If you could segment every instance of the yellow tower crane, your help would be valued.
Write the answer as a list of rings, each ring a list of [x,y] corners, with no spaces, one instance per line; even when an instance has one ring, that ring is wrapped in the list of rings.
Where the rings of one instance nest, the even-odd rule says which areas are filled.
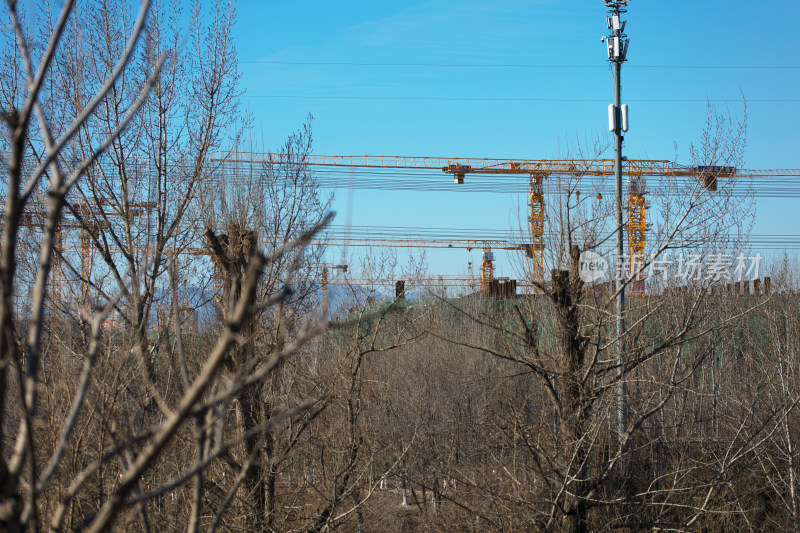
[[[318,239],[313,239],[308,243],[313,245],[339,247],[344,246],[367,247],[412,248],[430,248],[465,249],[469,251],[476,249],[482,249],[482,259],[480,283],[480,287],[483,292],[488,291],[489,285],[494,278],[494,269],[493,265],[494,257],[493,249],[508,250],[520,250],[527,251],[532,247],[528,243],[515,243],[508,241],[496,240],[410,239],[343,238],[331,237],[326,237]],[[346,271],[347,265],[326,265],[330,267],[341,269]],[[323,270],[323,280],[327,281],[327,277]]]
[[[452,175],[455,184],[464,183],[466,174],[507,174],[526,175],[530,176],[529,224],[532,242],[526,252],[532,261],[532,281],[542,283],[544,279],[544,229],[546,217],[543,186],[544,180],[551,176],[615,176],[615,161],[611,159],[579,160],[546,160],[429,157],[401,156],[304,155],[272,153],[250,153],[240,152],[215,160],[231,165],[286,164],[319,166],[394,169],[437,169]],[[628,160],[623,162],[623,172],[629,179],[627,206],[627,236],[631,266],[635,267],[643,262],[646,243],[646,225],[645,178],[649,176],[687,177],[696,178],[704,189],[716,191],[717,179],[736,176],[743,177],[796,176],[799,170],[745,170],[727,166],[682,166],[666,160]]]

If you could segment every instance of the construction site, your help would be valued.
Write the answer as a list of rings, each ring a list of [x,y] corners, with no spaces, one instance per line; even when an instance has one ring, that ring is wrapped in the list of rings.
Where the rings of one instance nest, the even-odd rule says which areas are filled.
[[[378,169],[382,175],[361,178],[353,187],[421,188],[442,188],[440,173],[452,179],[452,187],[472,186],[468,193],[480,194],[484,187],[518,189],[521,183],[528,187],[528,213],[522,231],[507,230],[503,238],[466,238],[466,229],[460,238],[437,237],[435,228],[403,228],[399,233],[383,226],[353,228],[334,224],[309,240],[308,246],[324,249],[360,248],[477,250],[481,253],[476,275],[470,276],[447,273],[428,273],[409,279],[348,275],[348,265],[328,263],[307,264],[319,292],[318,304],[326,309],[328,285],[378,286],[391,289],[383,294],[391,299],[391,290],[401,281],[404,287],[434,288],[450,287],[492,298],[506,299],[542,293],[550,284],[549,270],[559,259],[545,252],[565,247],[557,220],[547,221],[545,182],[570,183],[568,189],[553,187],[549,195],[570,195],[580,202],[581,190],[597,205],[614,194],[605,183],[615,172],[614,160],[511,160],[460,158],[289,155],[278,153],[233,153],[210,162],[216,167],[212,182],[235,183],[243,177],[265,176],[265,170],[280,167],[300,168],[324,188],[326,180],[335,180],[340,169]],[[102,234],[123,226],[120,219],[125,217],[140,235],[132,251],[144,258],[153,253],[146,244],[154,239],[146,233],[154,228],[157,202],[149,200],[129,202],[122,208],[103,196],[88,204],[86,197],[67,198],[69,215],[60,222],[55,233],[50,300],[56,321],[71,306],[93,307],[103,293],[91,289],[94,280],[107,276],[101,257],[121,253],[122,247],[107,244],[114,241]],[[681,166],[665,160],[631,160],[624,161],[622,173],[626,178],[624,205],[625,270],[632,275],[627,291],[634,295],[662,294],[664,287],[646,283],[648,239],[657,239],[648,223],[648,178],[658,178],[657,189],[667,179],[712,196],[722,181],[737,183],[724,193],[731,196],[774,196],[792,194],[790,181],[776,187],[776,180],[800,176],[800,169],[768,169],[752,170],[723,166]],[[184,280],[194,285],[181,292],[207,291],[217,303],[222,299],[221,271],[202,233],[197,232],[193,238],[162,249],[162,260],[190,262],[199,277]],[[519,278],[495,276],[495,255],[499,250],[519,253]],[[800,238],[794,241],[767,235],[750,235],[747,244],[762,251],[800,247]],[[34,233],[45,230],[47,210],[43,202],[30,204],[19,224]],[[714,291],[727,284],[726,293],[733,293],[732,283],[749,287],[750,279],[711,279]],[[165,298],[166,304],[157,307],[153,318],[163,325],[169,323],[170,298]],[[734,244],[733,237],[718,234],[717,241],[723,247]],[[192,311],[192,304],[178,301],[175,307],[185,314]],[[145,184],[152,169],[139,169],[139,179]],[[753,281],[755,294],[759,294],[757,277]],[[415,173],[408,175],[392,175],[392,171]],[[405,295],[404,290],[396,289],[393,296]],[[576,231],[576,242],[585,237]],[[605,290],[613,280],[605,279]],[[608,245],[595,248],[610,250]]]

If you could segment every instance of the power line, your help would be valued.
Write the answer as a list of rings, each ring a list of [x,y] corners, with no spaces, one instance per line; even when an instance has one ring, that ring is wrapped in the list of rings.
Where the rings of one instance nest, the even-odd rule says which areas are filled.
[[[366,67],[413,67],[436,68],[491,68],[562,69],[607,69],[608,65],[566,65],[510,63],[442,63],[402,62],[367,62],[345,61],[284,61],[262,60],[247,60],[238,62],[242,64],[256,64],[298,66],[343,66]],[[710,69],[717,70],[793,70],[800,69],[800,66],[782,65],[650,65],[631,65],[626,68],[643,69],[676,69],[699,70]]]
[[[542,98],[520,97],[428,97],[406,96],[366,96],[344,95],[248,95],[244,94],[243,98],[276,99],[321,100],[389,101],[434,101],[471,102],[528,102],[599,103],[607,101],[603,99],[577,98]],[[627,99],[631,102],[642,103],[733,103],[742,102],[742,98],[731,99],[681,98],[672,98],[670,99]],[[800,99],[746,98],[747,103],[787,103],[800,102]]]
[[[338,239],[366,239],[408,241],[442,240],[453,241],[504,241],[510,244],[521,243],[531,237],[521,230],[474,228],[461,228],[389,226],[342,225],[330,225],[324,232],[325,236]],[[763,250],[800,249],[800,234],[757,234],[753,233],[744,239],[745,244],[751,248]],[[739,236],[722,234],[717,237],[719,244],[731,244],[737,240]],[[562,233],[552,230],[544,230],[544,237],[549,240],[560,237]],[[651,232],[647,232],[651,238],[656,235]],[[580,239],[580,233],[573,236]]]
[[[425,170],[395,169],[377,169],[350,167],[343,168],[318,166],[313,171],[318,186],[325,189],[391,191],[501,194],[529,194],[530,177],[526,175],[472,175],[461,184],[454,186],[451,176],[436,169]],[[728,188],[727,192],[736,197],[793,198],[800,197],[800,177],[788,176],[783,178],[769,177],[746,178]],[[653,176],[646,181],[646,192],[652,198],[677,194],[695,186],[696,180],[686,177],[672,177],[660,179]],[[584,176],[580,178],[565,178],[564,183],[577,188],[585,196],[600,194],[605,197],[613,192],[614,186],[602,176]],[[233,168],[223,167],[216,176],[229,182],[251,176],[257,180],[260,172],[255,168],[252,175],[246,171],[240,174]],[[544,181],[546,194],[559,194],[559,177],[554,175]],[[289,180],[289,177],[277,175],[269,179]]]
[[[462,185],[454,186],[450,176],[435,170],[427,171],[384,171],[352,168],[344,169],[325,168],[321,170],[316,170],[315,175],[320,186],[327,189],[354,189],[394,191],[444,192],[510,194],[525,194],[529,192],[530,180],[529,176],[492,176],[471,175]],[[800,179],[793,177],[782,178],[766,177],[749,179],[730,188],[730,192],[735,196],[770,197],[788,198],[800,196]],[[646,184],[648,193],[652,196],[665,195],[676,192],[672,188],[693,186],[695,182],[689,178],[670,177],[663,180],[651,177]],[[585,195],[598,194],[608,195],[613,189],[612,184],[602,177],[594,176],[584,176],[577,180],[567,177],[567,182],[571,184],[579,183],[578,188]],[[545,182],[546,192],[557,193],[557,177],[553,176]]]

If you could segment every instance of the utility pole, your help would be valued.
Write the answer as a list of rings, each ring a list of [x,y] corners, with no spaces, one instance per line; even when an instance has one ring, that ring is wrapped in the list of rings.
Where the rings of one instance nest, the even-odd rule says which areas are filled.
[[[609,106],[609,128],[615,134],[615,170],[616,214],[616,251],[615,264],[616,314],[617,354],[617,426],[619,443],[621,444],[625,436],[626,428],[626,396],[623,372],[626,358],[625,349],[625,271],[624,238],[622,171],[622,144],[623,138],[622,133],[628,129],[627,106],[621,105],[621,67],[626,58],[629,42],[624,32],[626,21],[620,21],[620,15],[626,11],[629,0],[603,0],[608,11],[607,26],[611,34],[601,39],[607,44],[608,61],[612,63],[614,75],[614,104]]]

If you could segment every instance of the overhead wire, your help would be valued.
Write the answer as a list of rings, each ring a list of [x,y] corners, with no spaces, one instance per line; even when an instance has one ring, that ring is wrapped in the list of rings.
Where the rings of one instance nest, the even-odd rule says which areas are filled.
[[[513,194],[525,194],[529,191],[530,177],[526,175],[498,175],[470,174],[462,184],[454,184],[451,175],[436,169],[375,169],[351,167],[328,167],[318,166],[313,170],[318,186],[325,189],[354,189],[388,191]],[[800,176],[743,178],[730,188],[730,193],[735,196],[767,197],[776,198],[800,197]],[[564,183],[576,188],[586,194],[610,195],[615,188],[606,177],[598,176],[584,176],[580,178],[564,178]],[[691,178],[679,177],[658,178],[652,177],[645,180],[648,194],[661,195],[673,192],[672,187],[691,186],[695,183]],[[558,184],[558,176],[553,176],[545,180],[546,185],[555,190]]]
[[[239,63],[247,65],[291,66],[304,67],[308,66],[349,67],[411,68],[502,69],[608,69],[608,64],[566,65],[514,63],[446,63],[424,62],[375,62],[343,61],[292,61],[270,60],[246,60]],[[335,95],[313,94],[309,95],[287,94],[244,94],[244,98],[255,99],[343,100],[366,101],[415,101],[468,102],[529,102],[602,103],[604,99],[549,97],[464,97],[442,96],[381,96],[359,95]],[[626,65],[627,69],[700,70],[765,70],[790,71],[799,70],[800,66],[791,65]],[[708,102],[725,103],[741,102],[742,98],[647,98],[645,99],[628,99],[629,102],[642,103],[704,103]],[[800,102],[798,98],[747,98],[748,103],[787,103]]]
[[[244,94],[242,98],[287,99],[314,100],[346,100],[369,101],[438,101],[467,102],[550,102],[573,103],[601,103],[607,100],[594,98],[565,98],[543,97],[457,97],[413,96],[378,96],[356,95],[318,95],[274,94]],[[731,103],[742,102],[742,98],[723,99],[701,98],[650,98],[646,99],[628,98],[626,102],[639,103]],[[746,98],[747,103],[785,103],[800,102],[799,98]]]
[[[483,241],[503,241],[513,245],[525,242],[526,234],[522,231],[482,228],[460,228],[395,226],[333,225],[325,229],[325,236],[336,239],[400,241],[462,241],[466,242]],[[800,234],[767,234],[753,233],[748,236],[743,236],[741,240],[754,249],[767,250],[800,249]],[[721,244],[729,244],[739,239],[737,235],[721,235]],[[556,231],[544,230],[545,239],[552,239],[561,235]]]
[[[345,61],[293,61],[271,60],[245,60],[238,63],[243,64],[257,64],[295,66],[325,66],[408,67],[441,68],[562,68],[570,69],[587,68],[593,69],[598,68],[609,68],[605,64],[570,65],[564,64],[559,65],[547,64],[507,63],[445,63],[423,62],[367,62]],[[743,70],[747,69],[760,70],[767,70],[772,69],[779,70],[800,69],[800,66],[786,65],[626,65],[626,68],[653,69],[688,69]]]

